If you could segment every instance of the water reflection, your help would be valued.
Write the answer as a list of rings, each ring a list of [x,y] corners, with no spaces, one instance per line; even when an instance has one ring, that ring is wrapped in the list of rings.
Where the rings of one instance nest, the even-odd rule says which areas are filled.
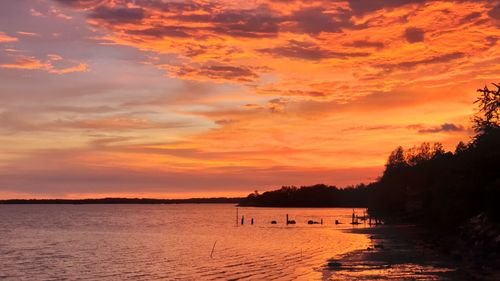
[[[353,228],[362,229],[364,225],[354,226],[347,223],[351,220],[352,209],[238,208],[239,218],[245,217],[244,225],[236,227],[236,208],[231,205],[32,205],[0,206],[0,265],[0,279],[14,280],[25,279],[85,279],[114,280],[118,279],[151,280],[163,279],[172,280],[217,280],[221,279],[284,280],[296,279],[305,280],[335,279],[336,273],[326,266],[328,260],[338,258],[347,253],[373,246],[368,234],[351,232]],[[358,276],[375,269],[351,270]],[[323,219],[323,224],[306,224],[309,220],[319,222]],[[287,216],[297,224],[286,224]],[[336,219],[345,224],[335,224]]]
[[[352,209],[281,209],[239,208],[240,215],[245,215],[246,221],[244,226],[235,227],[235,208],[231,205],[34,205],[19,206],[0,206],[0,229],[2,236],[0,243],[0,262],[3,266],[0,278],[18,279],[33,276],[42,279],[58,278],[79,279],[114,279],[118,277],[128,279],[229,279],[244,278],[255,279],[304,278],[321,279],[324,263],[328,258],[357,249],[365,248],[370,242],[366,235],[342,232],[348,225],[334,225],[335,220],[348,220]],[[307,220],[325,221],[325,225],[307,225]],[[294,225],[286,225],[286,214],[298,222]],[[255,224],[249,224],[252,217]],[[278,221],[274,226],[272,220]]]

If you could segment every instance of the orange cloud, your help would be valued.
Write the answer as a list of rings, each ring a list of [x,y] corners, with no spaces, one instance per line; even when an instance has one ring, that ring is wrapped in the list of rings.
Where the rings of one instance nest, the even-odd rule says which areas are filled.
[[[0,67],[4,68],[17,69],[41,69],[48,70],[52,68],[51,64],[43,62],[35,58],[31,57],[21,56],[17,56],[19,57],[16,57],[15,61],[11,63],[0,64]]]
[[[78,65],[72,67],[64,68],[57,69],[53,68],[50,69],[49,72],[59,74],[65,74],[77,72],[84,72],[88,71],[88,67],[87,64],[83,63],[79,63]]]
[[[15,37],[9,36],[4,33],[5,32],[0,32],[0,43],[3,42],[14,42],[19,40]]]
[[[84,63],[80,63],[76,66],[64,67],[55,67],[53,63],[55,61],[61,61],[62,57],[58,55],[51,54],[48,61],[42,61],[36,58],[22,55],[18,55],[14,57],[12,62],[0,64],[0,68],[13,69],[38,70],[44,70],[51,73],[60,74],[65,74],[77,72],[84,72],[88,70],[88,66]]]
[[[177,194],[232,194],[275,187],[282,184],[311,184],[321,182],[341,185],[373,180],[380,172],[390,151],[399,145],[410,147],[422,141],[440,141],[449,150],[460,140],[467,140],[471,134],[469,120],[474,111],[473,103],[476,87],[500,79],[500,63],[498,1],[434,1],[416,0],[394,1],[366,1],[356,0],[232,1],[58,0],[56,8],[41,19],[49,21],[58,14],[74,16],[67,29],[54,30],[51,24],[43,34],[57,33],[56,44],[75,39],[84,50],[51,51],[46,57],[39,56],[47,50],[38,46],[39,42],[24,42],[10,36],[10,44],[24,44],[29,53],[6,51],[0,67],[7,69],[37,69],[56,74],[88,71],[88,66],[80,61],[92,61],[92,71],[82,76],[54,75],[44,84],[26,85],[24,73],[9,72],[9,82],[5,92],[6,108],[0,112],[1,141],[9,144],[7,152],[0,152],[0,191],[34,192],[39,188],[58,194],[153,194],[157,196]],[[72,54],[86,58],[69,60]]]
[[[176,57],[167,63],[154,60],[148,62],[167,71],[170,76],[196,80],[243,83],[250,82],[257,87],[259,93],[325,100],[344,100],[377,91],[390,91],[401,85],[410,84],[414,78],[433,77],[436,73],[452,67],[462,75],[471,70],[464,67],[464,63],[489,53],[491,59],[498,61],[499,57],[494,48],[499,34],[495,18],[490,15],[494,8],[487,1],[465,2],[434,1],[430,4],[422,5],[427,1],[406,1],[399,4],[388,1],[381,1],[377,4],[360,4],[357,0],[336,3],[328,1],[297,1],[285,4],[263,1],[240,6],[223,3],[190,1],[183,4],[175,2],[135,2],[133,6],[121,1],[112,5],[104,1],[98,6],[93,6],[93,2],[80,2],[74,5],[89,10],[88,16],[90,24],[107,27],[109,34],[101,39],[119,44],[132,46],[144,51],[159,54],[171,54]],[[262,78],[272,76],[271,82]],[[335,85],[333,88],[319,85]],[[400,77],[403,71],[405,79]]]

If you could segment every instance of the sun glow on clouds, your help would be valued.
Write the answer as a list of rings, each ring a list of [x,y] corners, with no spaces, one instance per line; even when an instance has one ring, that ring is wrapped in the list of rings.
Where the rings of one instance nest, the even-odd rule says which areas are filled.
[[[3,1],[0,36],[0,92],[3,102],[0,109],[1,140],[9,145],[0,154],[0,193],[22,196],[75,196],[87,194],[154,194],[158,196],[245,194],[255,189],[266,189],[285,184],[311,184],[321,182],[341,185],[372,180],[379,175],[389,151],[398,145],[409,146],[425,141],[442,141],[450,150],[460,140],[468,140],[475,88],[499,79],[500,67],[498,1],[361,1],[357,0],[339,1],[235,1],[61,0],[18,4],[14,1]]]

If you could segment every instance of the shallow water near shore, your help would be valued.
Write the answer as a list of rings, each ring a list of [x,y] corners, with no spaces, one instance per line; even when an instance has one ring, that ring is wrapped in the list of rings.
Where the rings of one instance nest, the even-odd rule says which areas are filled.
[[[351,221],[352,209],[334,208],[317,209],[295,208],[238,208],[239,215],[245,216],[245,225],[236,226],[236,207],[230,204],[181,204],[172,205],[0,205],[0,265],[0,279],[15,280],[49,280],[53,279],[86,280],[90,279],[107,280],[226,280],[230,279],[269,280],[319,280],[323,279],[336,280],[339,275],[327,265],[329,260],[341,258],[347,254],[373,247],[374,243],[367,232],[352,230],[363,229],[364,225],[353,226],[347,223]],[[285,225],[286,214],[296,221],[295,225]],[[307,220],[321,221],[325,224],[308,225]],[[334,220],[340,220],[345,224],[335,225]],[[363,209],[356,209],[357,214],[362,214]],[[255,225],[250,225],[253,217]],[[270,224],[275,219],[278,224]],[[362,270],[353,274],[363,274]]]
[[[422,281],[441,280],[457,281],[462,280],[472,280],[464,271],[459,268],[456,261],[434,249],[435,245],[426,244],[420,239],[417,228],[411,225],[386,225],[374,227],[350,229],[349,232],[368,234],[373,245],[368,248],[350,252],[338,258],[330,259],[328,269],[324,273],[323,280],[341,280],[345,281],[378,280],[418,280]]]

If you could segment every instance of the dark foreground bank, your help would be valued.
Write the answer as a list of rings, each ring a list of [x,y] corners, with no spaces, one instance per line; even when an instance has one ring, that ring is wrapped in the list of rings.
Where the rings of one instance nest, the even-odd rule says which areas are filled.
[[[416,239],[416,229],[411,226],[379,226],[381,227],[354,229],[350,231],[369,235],[372,242],[372,244],[369,248],[352,252],[335,259],[331,259],[328,263],[325,271],[323,279],[328,280],[468,280],[466,276],[457,263],[448,257],[440,255],[431,249],[424,243]]]
[[[428,241],[430,237],[420,228],[410,225],[388,225],[369,228],[363,228],[348,230],[351,232],[369,235],[372,242],[371,246],[365,249],[352,252],[328,261],[323,276],[323,280],[448,280],[452,281],[459,280],[500,280],[500,275],[495,268],[478,268],[468,262],[461,256],[444,255],[438,245]]]

